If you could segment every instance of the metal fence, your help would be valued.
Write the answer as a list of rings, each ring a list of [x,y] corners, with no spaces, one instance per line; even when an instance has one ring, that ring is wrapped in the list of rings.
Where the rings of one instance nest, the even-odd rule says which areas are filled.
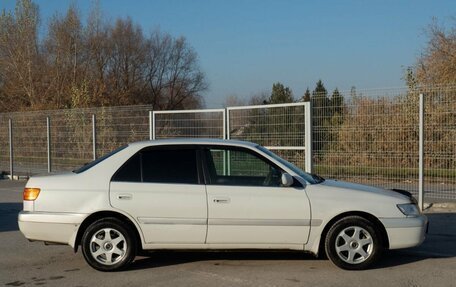
[[[419,94],[414,95],[411,103],[406,103],[407,97],[407,90],[383,90],[366,93],[358,92],[345,99],[344,103],[337,105],[330,103],[326,105],[314,106],[313,112],[314,130],[314,162],[316,172],[327,177],[390,188],[406,189],[417,195],[418,190],[419,171]]]
[[[306,148],[311,146],[310,112],[310,103],[293,103],[291,104],[283,104],[252,106],[236,107],[227,107],[227,138],[232,139],[245,140],[258,143],[273,151],[282,157],[292,162],[303,170],[312,171],[312,162],[310,156],[306,156],[306,151],[311,152]]]
[[[422,92],[426,95],[424,105],[424,151],[424,173],[426,196],[430,198],[452,199],[456,199],[456,87],[442,87],[437,89],[428,89]]]
[[[176,138],[219,138],[224,139],[226,134],[225,125],[226,118],[225,113],[225,109],[207,109],[203,110],[165,111],[154,111],[152,115],[152,120],[151,125],[152,129],[151,134],[152,134],[151,139]]]
[[[238,107],[218,109],[175,111],[152,111],[152,106],[140,106],[80,109],[0,114],[0,169],[8,174],[13,167],[15,174],[29,175],[51,171],[71,170],[117,147],[133,141],[177,137],[198,137],[247,140],[262,144],[305,170],[311,170],[326,177],[385,187],[407,189],[416,195],[422,182],[426,201],[447,200],[456,200],[456,86],[412,90],[400,89],[340,92],[344,99],[337,101],[326,95],[312,98],[312,109],[308,103],[300,103]],[[420,106],[420,94],[424,102]],[[13,151],[10,155],[10,144]]]
[[[315,171],[327,177],[374,185],[386,188],[396,188],[408,190],[417,196],[421,181],[425,194],[425,200],[433,201],[444,200],[456,200],[456,86],[430,87],[413,89],[397,89],[342,92],[345,101],[337,105],[327,103],[313,106],[313,146]],[[423,180],[420,181],[420,169]]]
[[[11,173],[11,159],[14,173],[27,176],[38,173],[44,173],[50,171],[60,171],[71,170],[88,162],[120,146],[130,142],[149,139],[149,114],[150,106],[135,106],[133,107],[118,107],[79,109],[47,111],[20,112],[5,114],[0,114],[0,160],[0,169],[5,172]],[[10,145],[9,133],[11,131],[12,157],[9,150]],[[12,129],[8,128],[11,121]]]

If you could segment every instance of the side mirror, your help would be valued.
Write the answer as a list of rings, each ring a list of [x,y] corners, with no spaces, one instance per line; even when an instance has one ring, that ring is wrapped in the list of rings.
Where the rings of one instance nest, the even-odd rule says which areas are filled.
[[[293,183],[293,178],[290,174],[286,173],[283,173],[281,177],[281,184],[282,186],[287,187],[291,186]]]

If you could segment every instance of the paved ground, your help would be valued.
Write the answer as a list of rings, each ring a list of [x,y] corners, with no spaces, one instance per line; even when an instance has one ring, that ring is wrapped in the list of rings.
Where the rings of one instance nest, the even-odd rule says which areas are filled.
[[[30,243],[19,233],[16,221],[18,211],[22,208],[21,197],[23,182],[0,181],[0,286],[218,286],[397,286],[456,286],[456,213],[452,206],[439,205],[439,210],[431,208],[427,211],[430,221],[430,232],[424,244],[417,248],[388,252],[379,265],[368,271],[343,271],[334,266],[327,260],[315,259],[311,256],[298,253],[202,253],[198,252],[186,253],[179,252],[151,253],[149,257],[138,257],[130,270],[114,273],[104,273],[93,270],[85,263],[81,253],[74,254],[69,246],[45,246],[39,242]]]

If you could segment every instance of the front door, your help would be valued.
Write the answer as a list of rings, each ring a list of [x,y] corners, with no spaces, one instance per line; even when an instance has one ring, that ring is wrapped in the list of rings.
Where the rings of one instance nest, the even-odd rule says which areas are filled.
[[[207,244],[275,244],[279,248],[281,244],[305,244],[309,235],[310,225],[310,208],[308,199],[303,188],[298,185],[294,187],[283,187],[280,183],[280,178],[283,171],[276,165],[250,149],[218,147],[209,147],[204,151],[206,172],[209,179],[207,183],[208,207],[208,225]]]

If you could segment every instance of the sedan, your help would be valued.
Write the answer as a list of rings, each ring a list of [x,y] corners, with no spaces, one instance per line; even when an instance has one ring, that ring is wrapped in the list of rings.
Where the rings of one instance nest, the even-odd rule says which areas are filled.
[[[138,142],[124,146],[70,173],[47,176],[36,176],[29,179],[23,193],[23,208],[18,219],[20,230],[28,240],[71,245],[75,252],[80,248],[87,263],[99,271],[112,271],[126,268],[140,251],[147,250],[240,250],[244,249],[293,250],[326,255],[336,265],[343,269],[356,270],[365,269],[378,260],[384,250],[414,247],[424,242],[428,219],[420,213],[415,200],[408,192],[389,190],[328,179],[307,173],[258,144],[240,141],[204,139],[175,139]]]

